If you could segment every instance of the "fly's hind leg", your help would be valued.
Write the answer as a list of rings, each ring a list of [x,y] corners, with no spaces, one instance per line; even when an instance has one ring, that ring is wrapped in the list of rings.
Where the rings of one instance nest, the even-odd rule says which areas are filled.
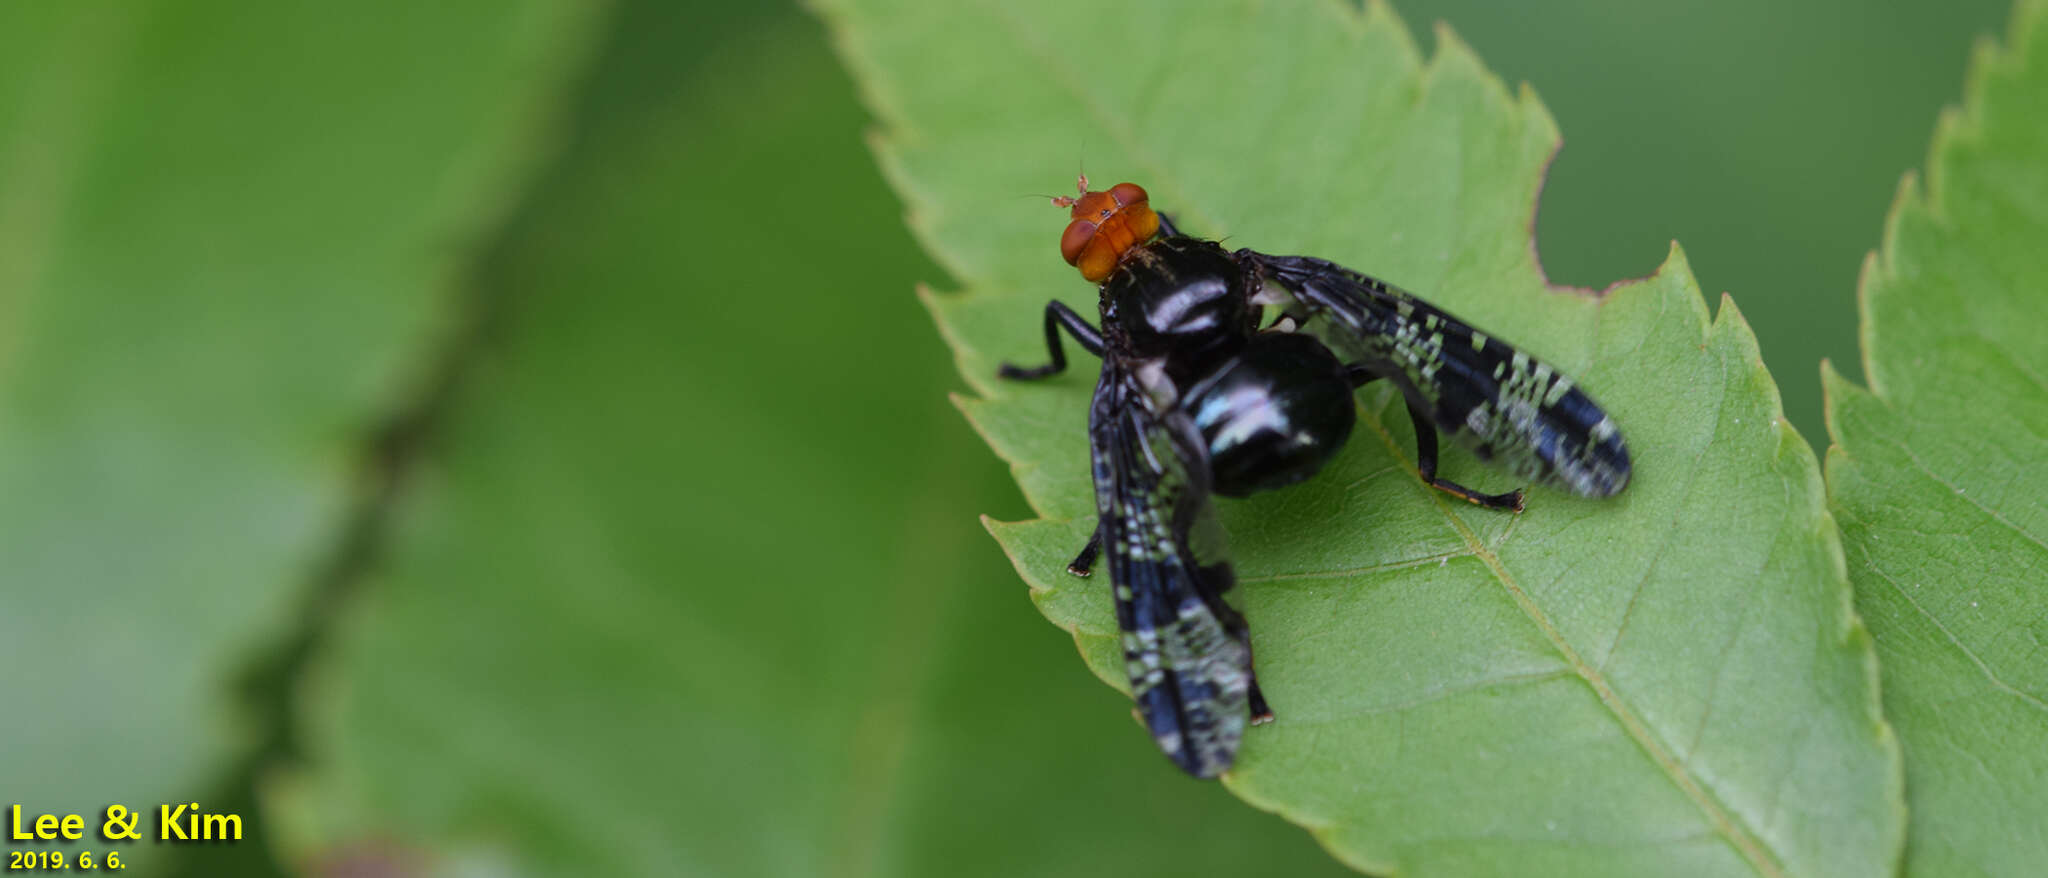
[[[1261,725],[1272,722],[1275,717],[1273,712],[1264,698],[1256,676],[1255,666],[1250,674],[1249,695],[1250,725]]]
[[[1436,477],[1438,458],[1438,431],[1425,412],[1411,402],[1406,406],[1416,435],[1418,469],[1423,480],[1433,487],[1482,507],[1520,512],[1524,507],[1524,494],[1519,490],[1496,494],[1484,494],[1470,488]]]

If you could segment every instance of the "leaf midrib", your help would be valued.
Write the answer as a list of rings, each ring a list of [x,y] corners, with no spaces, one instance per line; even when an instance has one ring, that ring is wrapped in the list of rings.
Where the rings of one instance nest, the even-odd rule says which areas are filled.
[[[1451,513],[1440,492],[1427,491],[1434,506],[1465,543],[1470,554],[1480,558],[1520,608],[1622,726],[1625,731],[1757,871],[1770,878],[1784,878],[1785,873],[1753,834],[1740,824],[1655,738],[1612,688],[1603,674],[1585,661],[1502,564],[1498,556],[1463,521]],[[1140,142],[1128,125],[1091,90],[1083,87],[1064,66],[1052,62],[1043,45],[1023,22],[991,0],[984,0],[980,5],[1009,26],[1005,33],[1090,115],[1099,130],[1106,132],[1149,175],[1148,188],[1158,191],[1183,193],[1188,192]],[[1412,472],[1416,472],[1376,414],[1361,410],[1361,419],[1376,432],[1394,457]],[[1214,216],[1198,206],[1197,200],[1182,195],[1177,208],[1199,217],[1208,228],[1225,228]]]
[[[1493,548],[1486,545],[1462,519],[1453,514],[1441,492],[1424,488],[1433,506],[1467,546],[1471,554],[1480,560],[1578,677],[1585,681],[1626,732],[1760,874],[1774,878],[1784,878],[1785,873],[1760,842],[1669,753],[1614,690],[1600,670],[1587,663],[1507,569]],[[1391,453],[1406,466],[1410,463],[1392,434],[1374,412],[1361,409],[1361,420],[1375,432]],[[1411,467],[1417,486],[1421,485],[1419,472]]]

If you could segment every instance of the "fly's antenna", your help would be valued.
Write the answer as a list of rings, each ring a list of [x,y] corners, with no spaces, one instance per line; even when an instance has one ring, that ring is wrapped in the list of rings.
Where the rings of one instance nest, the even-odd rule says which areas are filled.
[[[1076,186],[1077,196],[1059,196],[1050,198],[1055,207],[1066,208],[1071,207],[1079,201],[1079,196],[1085,196],[1088,192],[1087,179],[1081,159],[1077,158],[1077,181]]]

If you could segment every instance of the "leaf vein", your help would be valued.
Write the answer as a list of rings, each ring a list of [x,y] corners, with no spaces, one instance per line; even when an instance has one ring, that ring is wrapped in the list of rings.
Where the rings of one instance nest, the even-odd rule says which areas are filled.
[[[1198,202],[1184,194],[1185,188],[1175,183],[1165,164],[1153,157],[1151,151],[1143,148],[1126,115],[1114,112],[1099,98],[1099,91],[1076,77],[1071,66],[1055,63],[1049,44],[1006,4],[983,0],[981,7],[1007,24],[1010,34],[1056,84],[1086,110],[1096,129],[1105,132],[1138,163],[1145,168],[1147,190],[1181,193],[1176,202],[1177,210],[1196,215],[1200,219],[1196,225],[1212,229],[1225,228],[1222,223],[1195,206]]]
[[[1465,549],[1359,567],[1322,571],[1306,571],[1238,578],[1240,584],[1258,583],[1271,583],[1338,578],[1406,569],[1457,558],[1473,556],[1471,549]]]
[[[1515,686],[1539,683],[1573,675],[1572,668],[1560,667],[1550,670],[1515,673],[1483,678],[1460,684],[1438,687],[1407,700],[1336,712],[1324,717],[1295,721],[1304,726],[1325,725],[1363,717],[1400,712],[1473,692],[1501,686]]]
[[[2048,712],[2048,702],[2017,688],[2006,682],[1947,626],[1916,599],[1893,577],[1866,556],[1864,560],[1865,567],[1880,577],[1888,584],[1918,612],[1932,624],[1967,658],[1972,662],[1993,686],[2010,694],[2036,709]]]
[[[2007,518],[2000,512],[1984,504],[1975,497],[1970,496],[1963,487],[1938,474],[1923,462],[1902,440],[1891,440],[1893,444],[1913,463],[1914,467],[1930,479],[1947,488],[1955,495],[1982,512],[1991,519],[2004,526],[2044,551],[2048,551],[2048,542]]]
[[[1463,520],[1451,512],[1440,493],[1422,483],[1418,471],[1416,481],[1445,520],[1471,548],[1524,613],[1566,661],[1569,668],[1585,681],[1624,730],[1709,821],[1758,872],[1771,878],[1786,878],[1783,870],[1753,834],[1737,822],[1736,818],[1702,786],[1699,780],[1663,746],[1621,698],[1601,672],[1582,657],[1491,550]],[[1397,459],[1407,460],[1392,435],[1376,415],[1369,412],[1364,419]]]

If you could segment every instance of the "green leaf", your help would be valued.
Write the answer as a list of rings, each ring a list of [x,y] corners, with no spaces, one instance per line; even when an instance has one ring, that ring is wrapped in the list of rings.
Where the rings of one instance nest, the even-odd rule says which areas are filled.
[[[254,652],[282,637],[293,603],[331,543],[352,493],[359,436],[404,393],[437,334],[450,277],[522,179],[543,122],[581,45],[584,3],[527,0],[444,4],[5,4],[0,7],[0,560],[0,697],[8,799],[34,809],[96,813],[113,801],[134,807],[201,796],[245,742],[228,683]]]
[[[1034,618],[1002,559],[964,509],[1012,490],[942,397],[953,380],[909,285],[928,272],[857,135],[864,118],[814,22],[768,4],[730,4],[722,22],[665,0],[626,4],[587,93],[578,136],[485,271],[486,294],[504,308],[393,529],[394,543],[307,687],[309,773],[278,789],[265,816],[291,835],[296,862],[343,862],[402,845],[399,859],[534,875],[958,875],[1333,874],[1341,869],[1284,822],[1246,812],[1223,791],[1156,771],[1150,743],[1130,734],[1117,698],[1064,661],[1072,647]],[[1052,770],[1078,741],[1085,778]]]
[[[1712,320],[1677,248],[1657,275],[1597,293],[1547,286],[1529,239],[1535,199],[1559,134],[1532,92],[1510,93],[1446,30],[1427,62],[1384,5],[1209,3],[914,4],[903,0],[832,0],[824,5],[884,131],[875,139],[882,165],[908,200],[910,226],[966,289],[927,299],[978,397],[961,407],[1013,470],[1039,520],[993,526],[1049,620],[1073,633],[1097,674],[1121,688],[1107,587],[1062,572],[1093,521],[1084,431],[1089,369],[1028,387],[994,381],[998,361],[1042,358],[1038,310],[1053,295],[1091,312],[1093,292],[1053,255],[1062,217],[1013,194],[1064,189],[1079,155],[1096,181],[1136,180],[1188,230],[1271,252],[1318,254],[1390,279],[1514,340],[1580,379],[1623,425],[1635,457],[1635,481],[1620,499],[1590,502],[1539,489],[1519,517],[1454,504],[1420,485],[1408,456],[1413,439],[1388,390],[1361,393],[1361,427],[1345,453],[1311,483],[1242,502],[1222,501],[1264,684],[1280,719],[1249,734],[1229,789],[1308,828],[1346,864],[1394,874],[1873,875],[1889,873],[1903,841],[1897,746],[1878,714],[1873,653],[1854,614],[1815,459],[1786,422],[1749,328],[1726,297]],[[1490,491],[1511,487],[1466,456],[1452,456],[1445,475]]]
[[[2009,50],[1982,43],[1974,59],[1963,110],[1945,115],[1934,138],[1926,187],[1908,175],[1886,224],[1882,249],[1866,259],[1860,292],[1866,391],[1824,368],[1830,435],[1826,475],[1861,613],[1868,621],[1882,661],[1884,704],[1904,744],[1911,820],[1906,872],[1919,876],[2034,875],[2048,858],[2048,592],[2048,452],[2048,325],[2041,298],[2048,283],[2041,242],[2048,241],[2048,10],[2029,0],[2017,4]]]

